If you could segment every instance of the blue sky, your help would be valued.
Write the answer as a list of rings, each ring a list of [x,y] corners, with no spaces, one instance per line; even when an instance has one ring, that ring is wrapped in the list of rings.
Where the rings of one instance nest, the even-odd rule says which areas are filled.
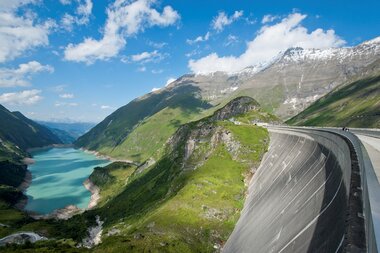
[[[118,0],[99,1],[88,0],[0,0],[0,103],[12,110],[18,110],[33,119],[69,121],[85,121],[98,122],[119,107],[155,88],[164,87],[168,80],[192,72],[236,71],[247,66],[265,62],[287,48],[293,46],[314,47],[318,48],[352,46],[379,36],[380,18],[378,14],[380,1],[260,1],[216,0],[209,1],[187,0],[175,1],[141,0],[134,1]]]

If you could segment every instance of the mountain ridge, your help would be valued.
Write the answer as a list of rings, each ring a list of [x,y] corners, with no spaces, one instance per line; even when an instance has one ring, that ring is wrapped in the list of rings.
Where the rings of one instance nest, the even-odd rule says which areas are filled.
[[[338,86],[361,75],[365,76],[372,72],[380,70],[380,38],[376,38],[353,47],[330,49],[289,49],[273,59],[269,65],[263,65],[261,70],[257,71],[254,67],[248,68],[238,73],[215,72],[208,74],[186,74],[159,90],[151,92],[133,100],[117,110],[75,142],[75,146],[97,151],[115,158],[125,158],[141,162],[153,156],[156,150],[161,148],[170,136],[180,125],[191,121],[203,116],[209,115],[235,97],[242,96],[249,96],[258,101],[263,109],[283,119],[287,119],[302,111],[312,103]],[[298,53],[289,58],[294,52]],[[150,137],[154,141],[147,141]],[[137,118],[136,112],[140,114]],[[155,135],[151,134],[156,130]]]

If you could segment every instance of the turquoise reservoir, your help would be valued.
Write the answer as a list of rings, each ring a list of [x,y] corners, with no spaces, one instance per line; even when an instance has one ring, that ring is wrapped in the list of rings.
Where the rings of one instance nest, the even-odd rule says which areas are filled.
[[[35,163],[28,167],[32,174],[32,182],[26,193],[28,197],[28,203],[25,209],[42,214],[47,214],[58,208],[63,208],[68,205],[75,205],[80,208],[86,208],[90,202],[91,193],[82,184],[92,172],[94,167],[107,165],[109,162],[108,160],[100,159],[94,155],[83,151],[72,148],[53,148],[51,149],[39,151],[32,153]]]

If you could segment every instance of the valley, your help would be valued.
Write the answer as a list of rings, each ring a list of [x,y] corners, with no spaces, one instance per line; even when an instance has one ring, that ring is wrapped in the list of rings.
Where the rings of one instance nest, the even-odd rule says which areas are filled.
[[[0,0],[0,253],[380,253],[380,0],[350,1],[339,0],[297,1],[198,0],[186,1],[164,0]]]

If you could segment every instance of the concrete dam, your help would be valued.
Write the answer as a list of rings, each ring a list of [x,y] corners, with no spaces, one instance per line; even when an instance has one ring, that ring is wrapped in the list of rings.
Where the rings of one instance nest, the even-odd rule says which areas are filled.
[[[248,195],[238,223],[224,247],[222,252],[256,252],[261,253],[282,252],[378,252],[377,248],[370,204],[366,182],[366,175],[363,171],[361,160],[361,150],[354,145],[361,145],[341,135],[351,135],[340,130],[326,130],[279,127],[269,127],[271,141],[269,149],[249,184]],[[376,191],[379,190],[377,181]]]

